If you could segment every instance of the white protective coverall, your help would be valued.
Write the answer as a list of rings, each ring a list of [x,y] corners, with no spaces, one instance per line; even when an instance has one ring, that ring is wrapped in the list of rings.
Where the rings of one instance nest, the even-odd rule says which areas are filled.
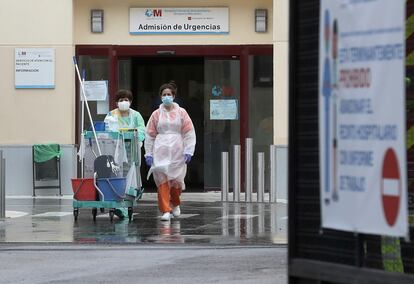
[[[145,148],[146,156],[153,156],[153,164],[150,170],[149,174],[153,174],[154,180],[158,188],[167,182],[169,187],[184,190],[185,186],[184,179],[186,174],[187,166],[184,160],[184,154],[188,154],[192,156],[194,153],[196,141],[196,136],[193,124],[186,110],[180,107],[177,103],[174,103],[168,111],[163,104],[156,110],[152,114],[148,122],[146,129]]]

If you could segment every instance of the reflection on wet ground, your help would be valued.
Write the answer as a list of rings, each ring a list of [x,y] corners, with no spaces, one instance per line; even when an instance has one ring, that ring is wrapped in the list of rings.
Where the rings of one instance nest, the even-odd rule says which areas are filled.
[[[181,205],[183,215],[168,222],[161,221],[156,202],[152,201],[140,201],[134,209],[133,220],[115,218],[111,224],[107,211],[103,213],[99,212],[95,223],[90,209],[80,209],[78,221],[74,221],[73,214],[72,201],[67,199],[7,199],[7,212],[10,217],[0,223],[0,242],[23,242],[27,243],[40,242],[99,243],[111,243],[115,244],[126,243],[195,244],[236,245],[254,245],[287,244],[287,204],[201,202],[188,201]]]

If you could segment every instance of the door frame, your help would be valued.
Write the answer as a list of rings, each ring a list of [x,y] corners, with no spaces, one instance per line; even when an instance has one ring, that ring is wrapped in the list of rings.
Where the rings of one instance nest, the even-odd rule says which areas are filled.
[[[114,98],[118,87],[118,61],[123,58],[128,57],[156,57],[163,56],[186,57],[227,58],[240,59],[240,134],[241,156],[241,169],[242,185],[244,184],[244,167],[245,140],[249,134],[249,109],[248,100],[249,96],[248,92],[249,88],[249,55],[273,55],[273,44],[269,45],[153,45],[149,46],[129,45],[76,45],[75,50],[77,56],[85,55],[94,56],[107,56],[109,63],[108,89],[109,93],[110,109],[115,108]],[[76,143],[79,144],[79,107],[76,103],[75,120],[75,135]],[[79,90],[79,82],[76,81],[76,102],[78,102],[80,97]],[[242,186],[242,192],[244,190],[244,186]]]

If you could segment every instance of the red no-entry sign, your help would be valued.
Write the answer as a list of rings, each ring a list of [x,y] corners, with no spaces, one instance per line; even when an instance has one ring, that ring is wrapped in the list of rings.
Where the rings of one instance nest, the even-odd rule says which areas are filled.
[[[382,176],[381,188],[383,209],[386,221],[389,226],[393,226],[396,222],[399,211],[402,189],[401,177],[397,157],[394,150],[392,148],[388,148],[383,159]]]

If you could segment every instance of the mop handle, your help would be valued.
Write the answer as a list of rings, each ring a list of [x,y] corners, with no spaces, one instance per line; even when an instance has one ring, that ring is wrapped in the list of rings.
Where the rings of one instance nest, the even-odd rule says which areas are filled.
[[[82,81],[77,63],[76,57],[74,55],[73,60],[78,78],[78,79],[80,83],[83,96],[87,110],[88,114],[91,124],[94,136],[97,146],[99,154],[100,155],[102,155],[97,136],[96,131],[94,126],[93,121],[89,107],[87,99],[85,93],[84,86],[82,83]]]
[[[84,128],[84,106],[85,102],[82,98],[81,104],[82,102],[81,118],[81,131],[83,134]],[[83,85],[85,84],[86,72],[84,68],[82,71],[82,83]]]
[[[84,106],[85,103],[83,99],[81,101],[81,140],[82,138],[81,146],[83,142],[84,143]],[[81,161],[81,178],[84,178],[84,158],[82,158]],[[84,68],[82,71],[82,83],[84,84],[86,76],[86,72]]]

